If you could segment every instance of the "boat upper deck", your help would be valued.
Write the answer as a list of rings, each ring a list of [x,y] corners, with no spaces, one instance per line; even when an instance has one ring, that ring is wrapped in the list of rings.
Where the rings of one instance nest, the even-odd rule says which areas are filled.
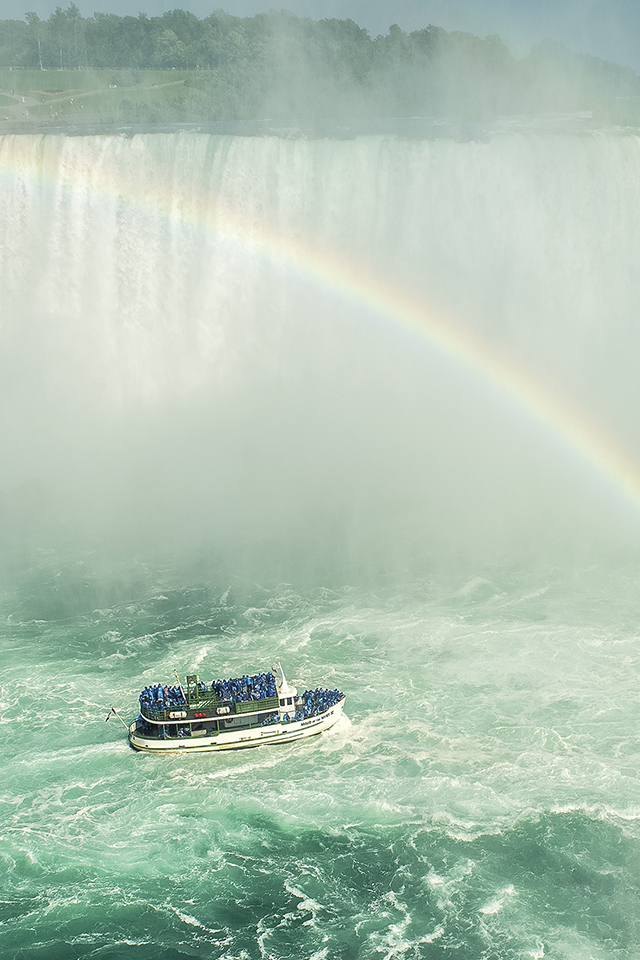
[[[185,685],[163,686],[159,684],[145,687],[140,696],[140,713],[145,720],[157,724],[211,720],[216,720],[239,715],[245,716],[259,714],[261,724],[277,721],[280,712],[284,721],[304,719],[322,713],[345,697],[339,690],[310,689],[300,696],[284,697],[285,693],[295,694],[295,689],[283,687],[278,691],[274,674],[270,672],[224,680],[214,680],[209,687],[195,675],[187,676]]]
[[[152,722],[183,719],[190,720],[237,714],[277,711],[279,704],[275,676],[271,672],[223,680],[214,680],[209,688],[196,674],[187,676],[185,685],[163,686],[159,683],[145,688],[139,697],[141,715]]]

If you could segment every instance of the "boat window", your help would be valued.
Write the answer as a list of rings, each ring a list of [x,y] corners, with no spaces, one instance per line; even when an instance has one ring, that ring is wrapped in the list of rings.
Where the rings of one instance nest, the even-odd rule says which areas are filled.
[[[280,698],[279,702],[280,706],[285,706],[285,698]]]
[[[247,717],[239,716],[240,717],[225,718],[224,723],[226,729],[232,728],[233,729],[243,729],[251,726],[251,717]]]
[[[291,705],[293,704],[293,700],[290,696],[286,701],[287,705]]]

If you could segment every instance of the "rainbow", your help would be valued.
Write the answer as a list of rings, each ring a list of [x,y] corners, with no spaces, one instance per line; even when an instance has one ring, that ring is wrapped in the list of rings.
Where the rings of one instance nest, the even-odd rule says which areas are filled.
[[[251,245],[278,262],[292,266],[307,279],[311,279],[322,289],[331,291],[361,308],[412,331],[427,342],[430,347],[457,363],[494,390],[572,451],[583,463],[600,476],[615,495],[622,498],[636,510],[640,512],[640,465],[610,436],[567,399],[539,380],[514,358],[462,326],[406,291],[354,263],[296,240],[294,245],[288,239],[265,232],[252,237]],[[242,233],[234,233],[234,240],[246,241]]]
[[[287,236],[264,223],[247,223],[237,211],[221,204],[220,199],[183,184],[159,176],[151,189],[146,181],[144,194],[104,162],[82,169],[75,165],[60,166],[39,136],[29,137],[0,136],[0,182],[18,177],[38,182],[41,186],[98,201],[102,198],[138,208],[148,215],[177,220],[242,247],[246,252],[261,256],[300,279],[314,284],[321,293],[334,295],[385,322],[396,324],[420,337],[431,348],[462,367],[547,432],[569,450],[608,487],[610,492],[640,512],[640,464],[617,442],[582,411],[508,355],[408,291],[343,256],[302,239]],[[15,155],[17,139],[32,141],[33,150]]]

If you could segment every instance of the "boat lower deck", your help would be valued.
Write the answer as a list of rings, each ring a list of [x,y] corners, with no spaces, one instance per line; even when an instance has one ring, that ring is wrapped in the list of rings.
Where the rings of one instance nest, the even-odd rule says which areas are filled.
[[[321,714],[300,720],[280,720],[270,723],[235,723],[235,729],[231,719],[209,723],[189,724],[182,723],[151,724],[141,716],[129,725],[129,743],[134,750],[156,753],[201,752],[256,747],[264,744],[289,742],[318,734],[334,725],[342,714],[344,703],[344,698]]]

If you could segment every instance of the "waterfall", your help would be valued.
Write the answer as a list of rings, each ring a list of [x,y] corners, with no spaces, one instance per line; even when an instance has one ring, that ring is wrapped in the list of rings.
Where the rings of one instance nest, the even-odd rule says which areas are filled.
[[[7,136],[0,139],[0,387],[5,519],[19,502],[35,517],[27,491],[81,524],[182,530],[232,538],[300,532],[312,542],[317,531],[385,531],[384,546],[410,536],[433,542],[479,543],[549,531],[623,527],[628,521],[597,474],[567,451],[563,438],[522,411],[519,396],[494,388],[481,365],[470,369],[394,316],[366,302],[367,278],[377,278],[474,335],[581,409],[585,417],[635,456],[640,452],[637,297],[640,250],[640,144],[636,136],[518,133],[469,142],[373,136],[342,140],[220,136],[185,133],[117,137]]]

